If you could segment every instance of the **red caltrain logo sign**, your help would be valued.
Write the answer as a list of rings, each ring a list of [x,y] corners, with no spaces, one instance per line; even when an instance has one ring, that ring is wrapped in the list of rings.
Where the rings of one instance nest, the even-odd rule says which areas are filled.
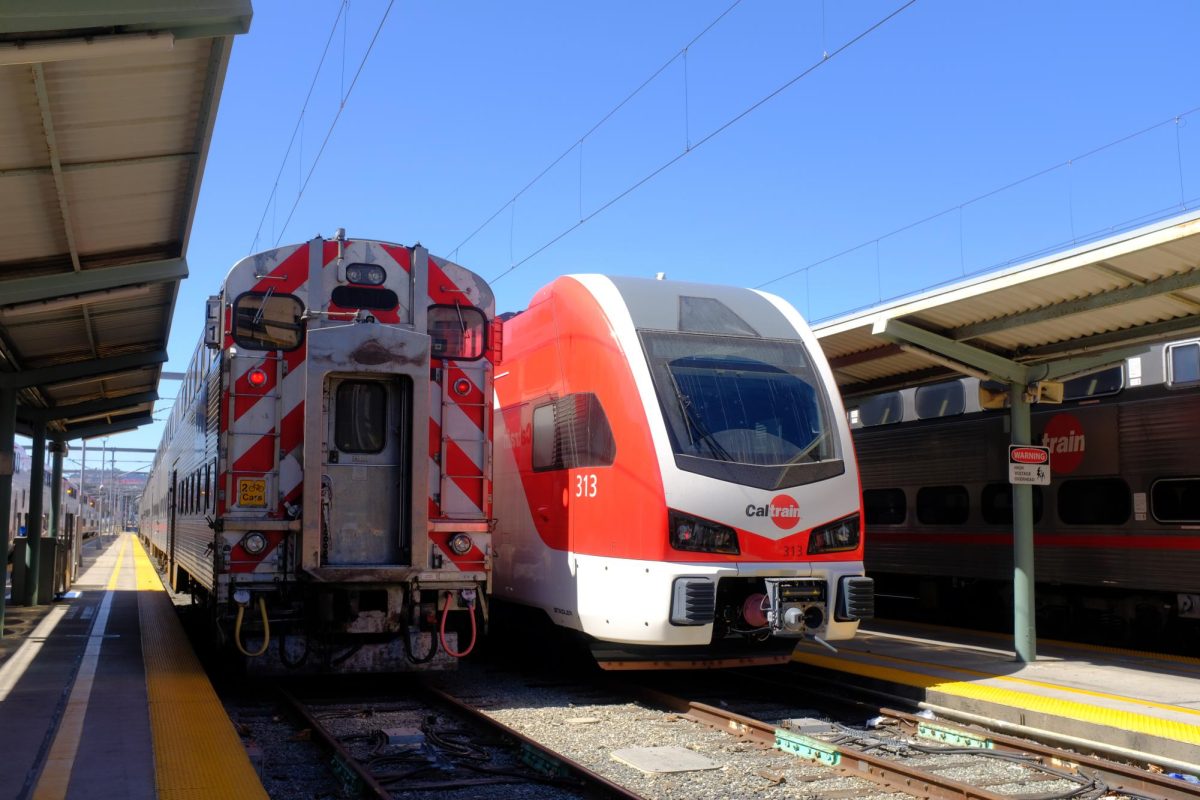
[[[770,505],[747,505],[746,510],[747,517],[769,517],[776,526],[784,530],[788,530],[795,527],[800,521],[800,511],[799,506],[795,499],[787,495],[779,495],[771,499]]]
[[[1086,444],[1083,427],[1075,416],[1069,413],[1059,413],[1049,420],[1043,432],[1041,445],[1049,449],[1051,458],[1051,468],[1054,474],[1070,474],[1079,467],[1084,457]]]

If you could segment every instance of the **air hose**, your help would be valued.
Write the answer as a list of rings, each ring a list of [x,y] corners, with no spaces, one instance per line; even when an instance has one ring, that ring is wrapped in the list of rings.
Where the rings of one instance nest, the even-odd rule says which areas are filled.
[[[239,598],[235,593],[235,599],[238,603],[238,609],[235,622],[234,641],[239,652],[248,657],[257,657],[263,655],[267,650],[270,639],[269,622],[264,598],[260,596],[258,600],[263,626],[263,641],[261,646],[257,651],[253,652],[246,650],[242,643],[241,634],[241,628],[245,609],[249,602],[249,597]]]
[[[466,649],[460,652],[452,650],[447,644],[445,638],[445,630],[450,608],[450,602],[454,593],[447,591],[439,630],[439,637],[443,650],[449,655],[456,658],[463,658],[472,651],[477,641],[477,625],[475,612],[476,598],[476,589],[465,589],[460,592],[466,604],[471,623],[471,636],[470,641]]]

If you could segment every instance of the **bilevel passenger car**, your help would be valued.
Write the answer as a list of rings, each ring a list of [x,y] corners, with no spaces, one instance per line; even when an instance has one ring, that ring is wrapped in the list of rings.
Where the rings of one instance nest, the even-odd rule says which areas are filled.
[[[1051,448],[1050,486],[1033,487],[1038,634],[1200,650],[1200,340],[1157,345],[1147,354],[1065,383],[1063,405],[1033,407],[1033,442]],[[984,408],[1007,400],[974,377],[873,396],[850,410],[863,482],[866,521],[871,531],[865,563],[890,614],[917,612],[929,618],[1011,624],[1012,516],[1007,467],[1007,412]]]
[[[800,638],[849,639],[874,605],[870,579],[863,577],[859,482],[849,429],[825,358],[798,312],[777,297],[746,289],[596,275],[561,276],[534,296],[529,308],[504,322],[504,359],[497,372],[495,599],[527,608],[587,643],[602,668],[621,669],[761,663],[785,661]]]
[[[31,491],[32,458],[21,444],[15,444],[13,468],[11,500],[7,512],[9,516],[10,553],[13,549],[15,537],[24,536],[27,530]],[[82,497],[76,483],[64,477],[61,491],[62,515],[60,526],[60,538],[66,539],[73,535],[87,537],[95,535],[99,526],[99,514],[95,499]],[[49,536],[51,500],[52,471],[48,466],[44,471],[44,478],[42,506],[42,536]]]
[[[252,670],[385,671],[444,666],[470,649],[483,623],[490,578],[491,458],[494,299],[485,281],[459,265],[428,254],[424,247],[345,239],[340,230],[337,236],[259,253],[236,263],[207,307],[207,326],[181,386],[141,504],[141,535],[165,566],[171,585],[192,590],[209,609],[223,638],[249,657]]]

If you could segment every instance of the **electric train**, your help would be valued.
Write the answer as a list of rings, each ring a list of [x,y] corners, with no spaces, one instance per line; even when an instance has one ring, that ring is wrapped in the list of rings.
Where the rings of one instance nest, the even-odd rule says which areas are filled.
[[[140,504],[140,535],[163,564],[172,587],[191,590],[209,612],[221,639],[242,653],[251,671],[365,672],[441,668],[469,652],[486,622],[484,600],[490,588],[491,451],[494,299],[488,284],[467,269],[413,246],[347,238],[339,234],[253,255],[236,263],[206,307],[204,334],[186,372]]]
[[[1064,383],[1062,405],[1035,405],[1032,415],[1033,442],[1050,448],[1051,483],[1033,488],[1036,599],[1039,634],[1061,638],[1081,637],[1106,643],[1129,643],[1200,653],[1200,354],[1200,340],[1192,338],[1153,346],[1148,353]],[[864,559],[889,613],[951,622],[1012,624],[1012,512],[1006,460],[1008,438],[1004,388],[964,378],[855,400],[850,411],[863,482],[866,521],[872,531]]]
[[[680,668],[785,662],[799,640],[827,642],[850,638],[873,607],[872,581],[864,576],[859,480],[849,429],[829,366],[799,313],[778,297],[747,289],[600,275],[562,276],[538,292],[527,309],[504,321],[504,354],[496,376],[496,457],[495,600],[548,620],[588,646],[601,667],[611,669]]]

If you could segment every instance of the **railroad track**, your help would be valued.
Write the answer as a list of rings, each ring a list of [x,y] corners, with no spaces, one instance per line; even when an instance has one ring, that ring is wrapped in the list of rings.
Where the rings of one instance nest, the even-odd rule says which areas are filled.
[[[346,789],[359,795],[388,800],[395,798],[435,797],[463,790],[499,797],[521,785],[521,797],[552,798],[638,798],[619,786],[496,721],[420,680],[406,681],[400,690],[346,694],[318,699],[299,690],[280,689],[280,697],[315,739],[331,753],[333,769]]]

